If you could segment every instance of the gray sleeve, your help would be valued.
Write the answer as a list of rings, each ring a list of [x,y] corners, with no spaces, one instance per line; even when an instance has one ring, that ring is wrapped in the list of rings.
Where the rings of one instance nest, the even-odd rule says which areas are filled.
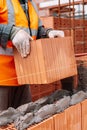
[[[10,34],[13,27],[13,25],[11,24],[0,24],[0,45],[4,48],[6,48],[7,42],[10,38]]]
[[[49,31],[54,30],[51,28],[45,28],[44,26],[40,26],[38,29],[37,39],[43,38],[47,38],[48,36]]]

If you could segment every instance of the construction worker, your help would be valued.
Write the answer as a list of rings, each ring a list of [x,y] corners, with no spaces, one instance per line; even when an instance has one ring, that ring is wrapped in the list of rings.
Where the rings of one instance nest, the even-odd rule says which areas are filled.
[[[20,105],[27,103],[30,101],[31,101],[31,95],[29,87],[29,85],[18,85],[17,79],[14,62],[13,51],[13,47],[17,47],[16,48],[23,58],[30,54],[30,41],[35,39],[43,37],[47,37],[64,36],[64,35],[63,31],[59,31],[50,29],[46,29],[43,27],[41,22],[38,16],[37,9],[35,3],[31,0],[1,0],[0,3],[0,111],[7,109],[8,107],[12,107],[16,108]]]

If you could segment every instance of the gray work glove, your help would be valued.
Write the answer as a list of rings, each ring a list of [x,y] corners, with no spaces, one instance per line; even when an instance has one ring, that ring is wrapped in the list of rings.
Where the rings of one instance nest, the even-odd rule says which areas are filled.
[[[58,30],[50,30],[48,34],[49,39],[50,38],[59,37],[64,37],[64,31]]]
[[[32,37],[28,33],[21,29],[17,29],[15,28],[15,31],[13,31],[13,34],[12,34],[13,36],[12,36],[12,42],[13,44],[21,55],[22,57],[26,57],[30,53],[30,41],[33,40]],[[17,31],[16,31],[17,30]],[[16,32],[16,33],[15,33]]]

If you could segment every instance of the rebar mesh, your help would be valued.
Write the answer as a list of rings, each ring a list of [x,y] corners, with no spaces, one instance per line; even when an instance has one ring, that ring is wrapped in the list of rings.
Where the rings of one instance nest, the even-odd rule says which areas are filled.
[[[73,36],[73,40],[74,44],[75,53],[83,53],[87,52],[87,1],[85,0],[68,0],[67,3],[62,4],[61,0],[57,0],[59,1],[58,12],[59,21],[61,22],[58,23],[59,29],[68,30],[69,30],[71,35]],[[66,10],[66,7],[67,9],[67,13],[66,11],[64,13],[64,10]]]

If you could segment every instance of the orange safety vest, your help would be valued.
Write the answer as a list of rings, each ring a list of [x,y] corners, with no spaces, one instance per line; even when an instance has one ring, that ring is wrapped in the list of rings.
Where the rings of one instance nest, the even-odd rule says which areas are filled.
[[[19,0],[1,0],[0,3],[0,24],[5,24],[12,23],[16,26],[21,27],[26,30],[28,30],[28,21],[26,15],[23,10],[19,2]],[[7,86],[18,85],[16,73],[15,69],[13,53],[13,49],[11,41],[8,41],[7,47],[5,51],[0,45],[0,85]],[[30,22],[30,26],[32,34],[32,36],[35,40],[37,36],[38,26],[41,26],[41,21],[39,19],[37,12],[37,10],[33,2],[32,1],[28,1],[29,10]]]

